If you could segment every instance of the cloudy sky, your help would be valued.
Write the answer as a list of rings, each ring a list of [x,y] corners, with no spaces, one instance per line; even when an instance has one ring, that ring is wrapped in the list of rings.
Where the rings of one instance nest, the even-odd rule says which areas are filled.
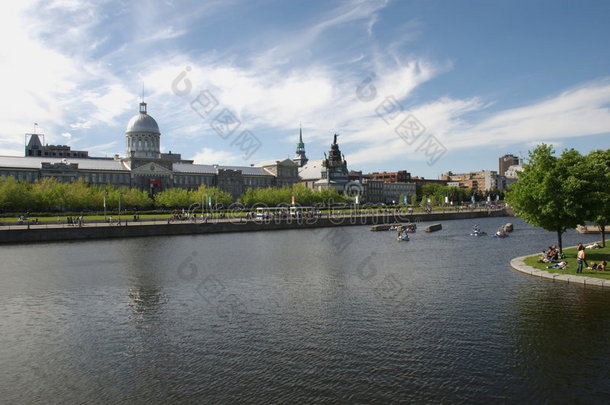
[[[284,0],[134,1],[130,2],[58,0],[0,2],[0,155],[23,155],[24,134],[33,132],[35,122],[49,144],[68,144],[98,157],[124,153],[124,130],[131,116],[137,113],[143,86],[149,112],[160,125],[162,150],[176,152],[199,163],[248,165],[263,160],[293,157],[301,124],[309,159],[321,159],[336,132],[350,169],[369,171],[407,170],[416,175],[434,178],[445,171],[497,170],[498,157],[506,153],[524,154],[539,142],[552,143],[559,150],[573,147],[585,153],[594,148],[610,148],[610,1],[455,0],[333,1]]]

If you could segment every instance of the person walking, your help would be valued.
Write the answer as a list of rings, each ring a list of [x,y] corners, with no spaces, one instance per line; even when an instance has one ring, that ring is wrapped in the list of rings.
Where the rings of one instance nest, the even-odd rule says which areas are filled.
[[[583,268],[583,264],[585,261],[585,249],[583,245],[579,243],[577,250],[577,266],[576,273],[582,273]]]

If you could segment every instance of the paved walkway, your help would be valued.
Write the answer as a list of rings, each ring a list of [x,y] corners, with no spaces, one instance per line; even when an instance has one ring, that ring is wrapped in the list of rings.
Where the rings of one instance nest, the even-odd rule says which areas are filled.
[[[502,211],[504,209],[497,209],[491,210],[478,208],[473,210],[451,210],[435,211],[431,213],[419,212],[396,212],[388,210],[387,212],[375,214],[365,213],[351,214],[336,213],[329,217],[335,219],[342,219],[359,218],[371,216],[381,219],[386,218],[396,221],[401,220],[406,221],[407,219],[427,221],[429,216],[462,213],[493,213]],[[27,221],[22,224],[3,224],[0,219],[0,230],[37,229],[73,228],[77,226],[67,224],[63,217],[61,223],[51,222],[40,223],[36,225],[31,222],[28,227]],[[145,219],[135,222],[127,216],[127,226],[156,225],[202,223],[200,217],[194,222],[190,220],[173,220],[169,223],[166,219],[149,220]],[[229,216],[224,218],[208,218],[207,224],[230,222],[256,222],[264,224],[267,220],[256,220]],[[118,227],[117,218],[115,215],[112,224],[103,221],[97,222],[88,222],[85,217],[84,227]],[[120,226],[126,226],[124,218]],[[280,219],[271,218],[267,221],[275,221]],[[329,218],[325,213],[321,218]]]
[[[556,281],[566,282],[572,284],[579,284],[585,286],[590,286],[601,287],[610,291],[610,280],[606,280],[592,277],[552,273],[548,271],[540,270],[525,264],[524,259],[532,255],[528,255],[515,258],[511,260],[510,265],[516,270],[529,275]]]

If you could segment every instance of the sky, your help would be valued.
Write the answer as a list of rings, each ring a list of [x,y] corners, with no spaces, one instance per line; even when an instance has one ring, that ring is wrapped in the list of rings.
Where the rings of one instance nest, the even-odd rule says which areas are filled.
[[[68,144],[75,150],[88,150],[92,156],[124,155],[126,124],[138,111],[142,96],[160,128],[162,153],[171,151],[202,164],[243,165],[294,157],[300,127],[308,159],[323,159],[335,134],[350,169],[365,172],[407,170],[414,176],[437,178],[442,173],[498,169],[498,158],[507,153],[525,157],[539,143],[553,144],[557,152],[573,147],[583,153],[610,147],[610,1],[517,0],[393,0],[349,1],[283,0],[136,1],[132,2],[60,0],[56,1],[1,1],[0,7],[0,155],[23,155],[25,133],[43,133],[47,144]]]

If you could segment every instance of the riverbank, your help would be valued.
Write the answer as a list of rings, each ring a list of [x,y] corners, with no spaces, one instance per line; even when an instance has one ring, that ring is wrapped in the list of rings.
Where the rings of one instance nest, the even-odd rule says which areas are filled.
[[[306,228],[304,229],[359,225],[370,225],[400,222],[442,221],[447,220],[507,216],[507,212],[502,209],[485,211],[440,213],[436,212],[411,215],[388,213],[383,213],[375,215],[346,215],[292,218],[260,220],[247,220],[241,217],[235,218],[214,219],[208,222],[162,222],[158,221],[124,222],[120,225],[113,225],[105,223],[87,223],[83,226],[53,225],[46,224],[36,225],[26,225],[7,227],[0,227],[0,243],[5,244],[97,239],[160,236],[222,233],[233,232],[249,232]]]
[[[564,282],[586,286],[602,287],[610,291],[610,271],[583,270],[582,274],[576,274],[576,247],[564,249],[565,259],[568,263],[567,269],[546,269],[547,263],[537,263],[540,254],[518,257],[511,260],[510,265],[516,270],[529,275],[543,278],[554,281]],[[610,245],[602,249],[586,249],[586,256],[588,264],[598,263],[602,260],[610,261]]]

